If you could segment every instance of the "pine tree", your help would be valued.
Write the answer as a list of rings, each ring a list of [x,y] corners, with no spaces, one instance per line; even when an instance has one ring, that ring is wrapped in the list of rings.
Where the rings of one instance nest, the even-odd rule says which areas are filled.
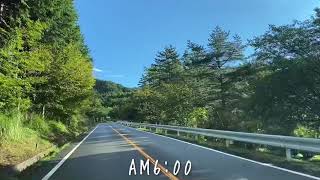
[[[175,48],[171,46],[167,46],[163,51],[159,52],[156,58],[155,59],[155,64],[152,64],[151,68],[149,68],[141,81],[143,86],[144,85],[158,86],[162,83],[177,82],[181,79],[181,75],[183,71],[183,67],[178,54]]]
[[[227,74],[233,71],[231,67],[240,61],[244,59],[243,50],[244,52],[244,47],[239,36],[235,35],[231,41],[230,38],[230,33],[221,29],[220,27],[216,27],[210,35],[208,42],[209,51],[208,55],[211,61],[209,65],[212,70],[210,87],[211,87],[210,99],[211,105],[215,110],[213,112],[214,116],[218,118],[216,120],[219,127],[224,129],[228,129],[231,124],[230,119],[226,116],[230,113],[228,109],[228,99],[229,93],[230,81]]]

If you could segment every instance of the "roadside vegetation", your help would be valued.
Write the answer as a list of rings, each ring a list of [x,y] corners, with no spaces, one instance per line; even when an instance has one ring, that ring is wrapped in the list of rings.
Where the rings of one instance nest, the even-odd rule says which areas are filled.
[[[72,0],[10,0],[0,2],[0,120],[0,168],[19,163],[49,148],[63,145],[88,129],[100,117],[106,117],[107,112],[94,90],[95,80],[93,76],[93,63],[77,23],[78,19]]]

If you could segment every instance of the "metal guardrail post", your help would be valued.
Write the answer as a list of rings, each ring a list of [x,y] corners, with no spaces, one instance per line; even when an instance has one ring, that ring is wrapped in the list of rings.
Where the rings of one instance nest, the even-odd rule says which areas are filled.
[[[226,146],[228,149],[230,145],[230,144],[229,140],[225,140]]]
[[[226,139],[225,143],[226,141],[226,147],[230,147],[231,144],[233,144],[233,141],[231,140]]]
[[[292,160],[292,153],[291,149],[287,148],[286,149],[286,158],[288,161]]]

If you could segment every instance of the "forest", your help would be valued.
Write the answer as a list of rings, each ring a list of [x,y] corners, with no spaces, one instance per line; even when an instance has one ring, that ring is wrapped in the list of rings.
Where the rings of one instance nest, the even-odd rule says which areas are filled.
[[[209,36],[207,44],[203,45],[188,41],[187,48],[183,54],[179,54],[174,46],[169,45],[157,54],[152,65],[145,70],[140,82],[140,87],[114,98],[118,103],[112,104],[111,116],[116,119],[130,120],[141,122],[166,124],[237,131],[286,135],[319,138],[320,116],[319,112],[320,104],[320,68],[319,64],[320,50],[320,10],[316,8],[314,16],[304,21],[295,21],[291,24],[279,26],[270,25],[267,32],[246,42],[240,36],[218,27],[214,28]],[[245,54],[247,49],[252,50],[251,54]]]

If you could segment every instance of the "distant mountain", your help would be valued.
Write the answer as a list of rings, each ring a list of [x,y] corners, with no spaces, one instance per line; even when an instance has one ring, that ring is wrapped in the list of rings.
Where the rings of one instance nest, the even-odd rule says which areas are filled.
[[[96,79],[96,83],[94,87],[94,88],[96,92],[100,97],[102,101],[102,105],[106,107],[113,107],[119,104],[123,104],[121,103],[128,98],[133,91],[135,89],[124,87],[123,85],[115,83],[111,81],[108,81]]]
[[[111,81],[108,81],[96,79],[96,83],[94,87],[95,91],[99,94],[110,94],[108,95],[123,93],[130,92],[132,89],[125,87],[123,85],[115,83]]]

